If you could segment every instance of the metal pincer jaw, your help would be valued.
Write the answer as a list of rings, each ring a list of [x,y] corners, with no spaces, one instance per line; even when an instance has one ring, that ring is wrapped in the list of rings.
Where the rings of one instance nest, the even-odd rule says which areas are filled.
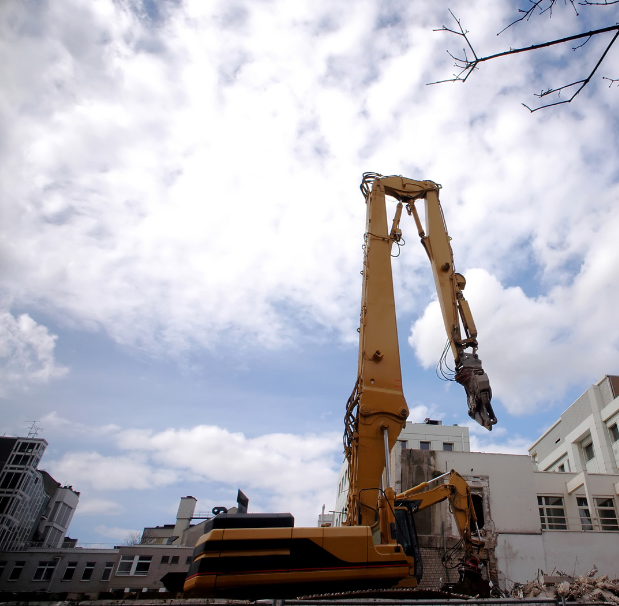
[[[497,421],[491,405],[492,391],[490,385],[489,379],[482,367],[482,363],[479,359],[476,354],[461,354],[460,363],[454,379],[464,387],[467,395],[468,409],[468,415],[481,425],[491,431],[493,426]]]

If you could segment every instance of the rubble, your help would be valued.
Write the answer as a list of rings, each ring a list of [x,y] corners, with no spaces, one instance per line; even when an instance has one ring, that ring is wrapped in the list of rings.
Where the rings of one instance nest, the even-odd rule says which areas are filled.
[[[598,570],[595,565],[588,574],[584,576],[572,577],[558,570],[553,576],[544,574],[541,570],[537,578],[524,584],[515,583],[510,592],[511,597],[518,598],[535,598],[539,596],[558,599],[564,602],[601,602],[611,604],[619,604],[619,579],[611,579],[606,575],[597,577]]]

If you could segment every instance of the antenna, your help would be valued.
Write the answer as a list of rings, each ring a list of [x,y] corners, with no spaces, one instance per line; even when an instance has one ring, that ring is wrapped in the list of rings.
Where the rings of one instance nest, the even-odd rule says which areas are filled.
[[[25,422],[30,424],[28,428],[28,438],[35,438],[40,434],[38,433],[44,430],[44,428],[39,427],[36,425],[36,421],[31,421],[33,422]]]

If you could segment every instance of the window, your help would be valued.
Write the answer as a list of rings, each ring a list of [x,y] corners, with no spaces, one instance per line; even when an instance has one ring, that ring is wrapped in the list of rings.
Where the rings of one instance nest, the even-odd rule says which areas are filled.
[[[52,520],[58,524],[63,527],[67,527],[67,522],[72,511],[72,508],[65,503],[56,503],[52,515]],[[59,505],[59,507],[56,506]]]
[[[585,459],[587,462],[593,459],[595,455],[594,450],[594,448],[592,442],[589,442],[589,443],[585,445],[583,443],[583,451]]]
[[[10,581],[14,581],[18,580],[22,572],[26,562],[24,561],[16,561],[8,579]]]
[[[429,451],[430,449],[430,442],[426,441],[421,441],[420,444],[420,449]]]
[[[134,560],[134,556],[129,556],[123,555],[118,566],[116,574],[119,575],[130,575],[132,568]]]
[[[18,489],[24,474],[20,472],[6,472],[0,484],[0,488],[9,490]]]
[[[0,561],[0,577],[2,577],[3,572],[7,565],[7,561]]]
[[[12,497],[6,496],[2,496],[4,497],[0,497],[0,514],[2,514],[8,511],[10,507],[11,503]]]
[[[33,577],[33,581],[47,581],[51,580],[56,565],[56,561],[39,561],[39,564],[37,568]]]
[[[560,472],[565,472],[565,464],[562,464],[558,466],[557,471]]]
[[[161,557],[161,564],[168,564],[169,562],[169,556],[167,555],[165,555]]]
[[[137,564],[135,567],[135,575],[146,576],[148,572],[152,558],[152,556],[138,556]]]
[[[141,556],[123,555],[117,569],[116,575],[125,576],[147,576],[152,558],[152,556]]]
[[[596,497],[594,499],[602,530],[611,531],[619,531],[619,527],[617,519],[617,516],[614,504],[614,499],[611,497]]]
[[[453,451],[453,448],[454,444],[452,443],[443,443],[443,451]]]
[[[64,581],[68,581],[72,580],[73,577],[77,566],[77,562],[68,562],[65,572],[61,580]]]
[[[96,562],[86,562],[86,563],[81,579],[83,581],[89,581],[92,577],[95,568]]]
[[[586,497],[577,497],[577,504],[581,523],[582,531],[589,531],[593,530],[593,528],[590,511],[588,507],[588,503]]]
[[[567,530],[567,525],[562,497],[552,496],[538,496],[538,503],[542,529],[547,530]]]
[[[171,562],[172,565],[180,563],[179,562],[179,556],[173,556],[172,555]]]
[[[402,450],[406,449],[407,447],[407,441],[405,440],[400,440],[400,445]]]
[[[110,579],[112,570],[114,566],[114,562],[106,562],[105,565],[104,570],[101,577],[101,581],[107,581]]]
[[[58,543],[59,543],[62,537],[63,533],[59,529],[52,527],[48,527],[48,531],[44,541],[45,545],[49,547],[58,547]]]
[[[27,455],[14,455],[10,465],[19,466],[27,466],[30,462],[31,456]]]
[[[191,556],[187,556],[186,559],[186,565],[191,565],[193,557]]]
[[[23,453],[31,453],[36,449],[37,445],[36,443],[26,442],[22,442],[18,448],[18,452]]]
[[[619,440],[619,430],[617,426],[617,423],[615,423],[609,427],[609,431],[611,436],[612,441],[615,442]]]

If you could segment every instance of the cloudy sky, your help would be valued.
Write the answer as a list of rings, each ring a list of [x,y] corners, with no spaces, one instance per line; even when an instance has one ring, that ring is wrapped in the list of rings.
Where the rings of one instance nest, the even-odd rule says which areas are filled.
[[[345,403],[355,381],[365,205],[357,187],[365,170],[442,183],[441,197],[459,271],[467,276],[467,294],[479,330],[480,354],[491,380],[499,423],[491,434],[472,428],[473,450],[522,453],[583,390],[606,374],[618,373],[619,324],[614,306],[619,297],[617,123],[619,92],[600,76],[616,77],[617,49],[575,103],[530,114],[520,103],[535,104],[534,93],[586,77],[607,40],[593,39],[576,53],[565,47],[484,64],[466,84],[425,85],[455,72],[447,51],[460,52],[462,41],[433,29],[452,24],[448,7],[463,21],[480,56],[616,21],[612,7],[583,9],[579,17],[568,7],[496,35],[517,13],[518,3],[454,0],[450,3],[389,1],[181,0],[10,0],[0,5],[0,202],[0,404],[5,435],[24,435],[35,419],[49,445],[41,466],[82,494],[70,533],[84,543],[115,543],[145,526],[173,522],[179,496],[194,495],[200,511],[234,503],[238,487],[246,491],[253,511],[292,511],[299,524],[314,524],[323,503],[333,509]],[[410,220],[402,225],[407,244],[394,264],[405,393],[415,422],[429,416],[450,424],[468,422],[463,388],[439,381],[434,370],[445,340],[429,266]]]

